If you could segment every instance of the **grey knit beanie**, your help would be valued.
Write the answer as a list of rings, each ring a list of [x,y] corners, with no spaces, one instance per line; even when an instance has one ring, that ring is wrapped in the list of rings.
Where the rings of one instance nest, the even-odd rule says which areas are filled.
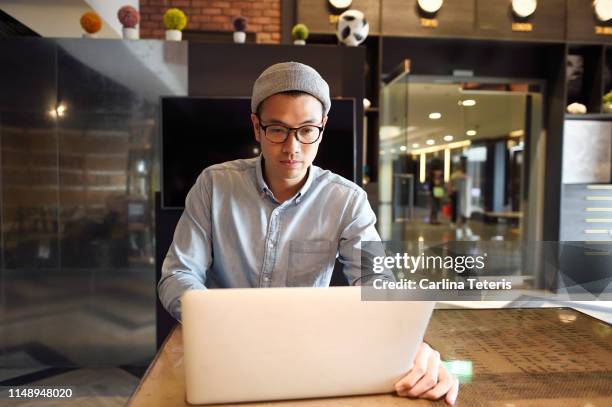
[[[262,72],[255,82],[253,86],[251,102],[251,109],[254,114],[260,103],[270,96],[279,93],[287,91],[303,91],[317,98],[323,104],[324,115],[327,115],[331,106],[330,93],[328,84],[315,69],[307,65],[296,62],[284,62],[275,64],[269,67]]]

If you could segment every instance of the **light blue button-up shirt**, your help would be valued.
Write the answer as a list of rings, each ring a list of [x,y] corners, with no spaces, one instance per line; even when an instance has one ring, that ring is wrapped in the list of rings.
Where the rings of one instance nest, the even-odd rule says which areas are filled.
[[[176,319],[180,320],[180,298],[187,289],[296,286],[325,287],[329,285],[336,258],[342,263],[345,276],[351,285],[370,284],[376,274],[362,274],[360,241],[381,241],[374,226],[376,218],[369,204],[365,191],[345,178],[313,165],[310,166],[305,184],[294,197],[282,203],[278,202],[264,180],[262,173],[262,156],[257,158],[231,161],[206,168],[199,176],[187,196],[184,211],[176,227],[173,240],[162,266],[162,275],[158,285],[159,296],[163,305]]]

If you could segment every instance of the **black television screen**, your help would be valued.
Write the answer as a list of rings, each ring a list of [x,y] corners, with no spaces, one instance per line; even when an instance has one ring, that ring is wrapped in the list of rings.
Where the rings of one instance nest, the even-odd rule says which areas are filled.
[[[237,159],[256,157],[259,153],[259,146],[254,137],[250,116],[250,98],[169,97],[163,97],[161,101],[162,127],[161,147],[162,167],[162,208],[184,208],[186,195],[203,169],[214,164]],[[356,181],[356,152],[355,103],[354,99],[332,99],[332,105],[323,139],[314,163],[322,168],[330,170],[352,181]]]

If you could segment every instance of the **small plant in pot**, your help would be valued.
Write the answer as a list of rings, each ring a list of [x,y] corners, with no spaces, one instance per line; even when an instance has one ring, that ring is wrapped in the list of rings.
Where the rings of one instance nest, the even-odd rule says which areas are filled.
[[[296,45],[306,45],[306,41],[308,38],[308,26],[307,28],[305,24],[295,24],[291,30],[291,35],[293,38],[293,44]]]
[[[612,113],[612,90],[611,90],[603,96],[602,100],[603,102],[603,112],[606,113]]]
[[[292,29],[291,33],[294,40],[294,45],[305,45],[306,43],[306,39],[308,38],[309,32],[308,27],[304,24],[299,23],[295,25]]]
[[[83,36],[85,38],[97,38],[97,33],[101,30],[102,26],[102,21],[99,15],[94,12],[86,12],[81,16],[80,23],[84,31]]]
[[[185,27],[187,23],[187,19],[185,14],[180,9],[176,8],[171,8],[166,11],[163,17],[164,25],[166,29],[166,40],[173,41],[181,41],[182,37],[182,31]]]
[[[246,39],[246,35],[247,21],[246,17],[238,16],[233,19],[233,28],[234,26],[233,39],[234,43],[245,43]]]
[[[122,31],[124,39],[139,39],[139,31],[137,27],[140,19],[140,15],[138,11],[132,6],[127,5],[122,7],[118,10],[117,16],[119,20],[123,27]]]

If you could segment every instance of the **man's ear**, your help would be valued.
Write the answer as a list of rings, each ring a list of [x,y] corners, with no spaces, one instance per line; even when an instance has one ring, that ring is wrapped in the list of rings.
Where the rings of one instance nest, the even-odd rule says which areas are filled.
[[[257,142],[260,142],[260,131],[259,120],[257,116],[253,113],[251,113],[251,119],[253,127],[255,138]]]
[[[325,127],[328,119],[328,117],[329,116],[325,115],[322,120],[322,126]],[[322,139],[324,134],[323,134],[321,134],[321,139]],[[325,130],[324,128],[323,133],[324,133],[324,129]]]

